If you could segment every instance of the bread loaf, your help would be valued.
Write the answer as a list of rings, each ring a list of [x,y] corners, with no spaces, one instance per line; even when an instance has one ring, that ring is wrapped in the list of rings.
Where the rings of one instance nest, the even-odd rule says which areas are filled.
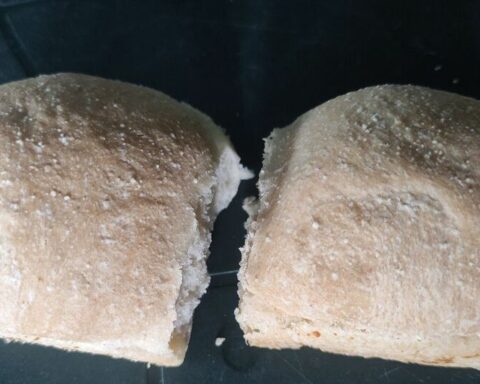
[[[223,132],[207,117],[191,107],[154,90],[121,82],[74,74],[57,74],[12,83],[0,86],[0,337],[8,340],[34,343],[166,365],[179,365],[183,360],[190,334],[192,314],[209,282],[205,261],[210,241],[210,230],[219,211],[226,207],[235,194],[240,181],[248,173],[239,165],[239,159]]]
[[[306,346],[336,353],[397,360],[422,364],[480,368],[480,102],[470,98],[420,87],[386,85],[368,88],[333,99],[303,115],[287,128],[274,130],[265,143],[264,162],[259,181],[260,201],[249,204],[250,217],[239,277],[240,302],[236,316],[250,345],[271,348],[297,348]]]

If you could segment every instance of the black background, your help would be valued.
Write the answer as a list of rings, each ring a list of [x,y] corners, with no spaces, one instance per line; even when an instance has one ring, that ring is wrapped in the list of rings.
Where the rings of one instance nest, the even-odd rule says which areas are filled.
[[[227,131],[245,164],[258,172],[261,165],[263,139],[273,128],[287,125],[300,114],[330,98],[366,86],[384,83],[412,83],[456,92],[480,98],[480,1],[328,0],[313,1],[301,0],[279,1],[255,0],[205,1],[42,1],[0,0],[0,83],[39,74],[66,71],[80,72],[138,83],[155,88],[189,103],[208,114]],[[229,209],[221,214],[215,226],[209,268],[213,278],[212,285],[196,312],[192,338],[184,365],[179,368],[148,367],[144,364],[20,344],[0,344],[0,383],[138,383],[142,384],[179,383],[403,383],[480,383],[480,371],[424,367],[380,360],[342,357],[305,349],[297,351],[271,351],[246,347],[232,314],[237,302],[235,272],[244,235],[241,202],[244,197],[255,193],[254,181],[242,183],[239,194]],[[215,337],[227,337],[222,347],[214,347]]]

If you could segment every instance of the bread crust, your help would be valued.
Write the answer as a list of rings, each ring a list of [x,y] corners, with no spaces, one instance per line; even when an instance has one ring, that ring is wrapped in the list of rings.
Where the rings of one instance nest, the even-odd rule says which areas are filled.
[[[251,211],[239,278],[240,303],[236,315],[249,344],[269,348],[296,348],[307,346],[332,352],[436,365],[480,368],[480,102],[466,97],[420,87],[386,85],[368,88],[336,98],[303,115],[287,128],[275,130],[266,141],[264,165],[259,182],[260,200]]]

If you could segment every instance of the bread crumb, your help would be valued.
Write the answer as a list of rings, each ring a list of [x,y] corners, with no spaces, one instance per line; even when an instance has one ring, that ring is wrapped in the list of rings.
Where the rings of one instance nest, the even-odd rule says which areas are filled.
[[[218,347],[222,346],[226,339],[223,337],[219,337],[215,339],[215,346]]]
[[[62,133],[59,138],[59,140],[63,145],[68,146],[70,139],[71,138],[64,136]]]

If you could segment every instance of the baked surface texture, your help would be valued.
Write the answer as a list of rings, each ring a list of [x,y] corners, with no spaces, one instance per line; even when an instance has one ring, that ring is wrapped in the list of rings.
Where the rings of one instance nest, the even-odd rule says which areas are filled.
[[[303,115],[287,128],[274,130],[265,143],[264,163],[259,182],[260,197],[258,202],[246,202],[250,216],[239,276],[240,305],[235,314],[249,344],[269,348],[296,348],[307,346],[337,353],[436,365],[480,368],[480,102],[463,96],[414,86],[383,85],[364,89],[333,99]]]
[[[209,282],[205,261],[210,241],[210,231],[216,214],[228,204],[245,173],[227,139],[208,117],[190,107],[154,90],[121,82],[74,74],[57,74],[12,83],[0,86],[0,337],[8,340],[37,343],[73,350],[104,354],[163,365],[179,365],[183,360],[190,334],[192,313]],[[225,166],[231,166],[231,171],[226,177]]]

